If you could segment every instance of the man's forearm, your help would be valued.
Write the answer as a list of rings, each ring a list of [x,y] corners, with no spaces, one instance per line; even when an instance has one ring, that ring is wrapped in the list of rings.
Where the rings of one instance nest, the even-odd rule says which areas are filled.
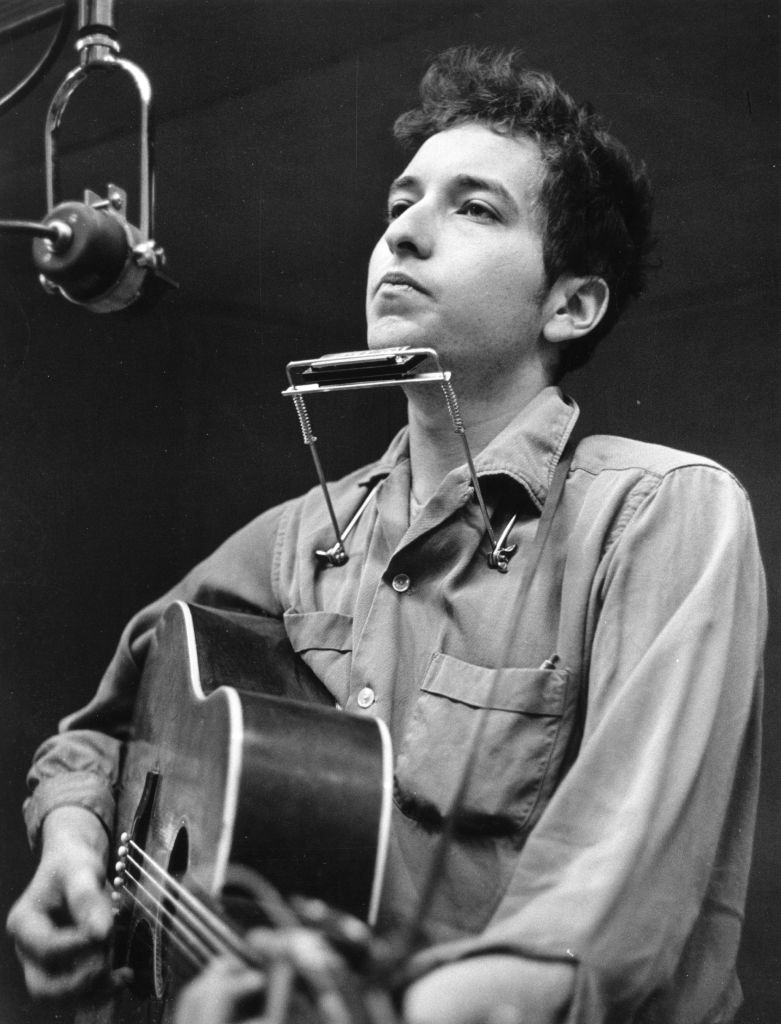
[[[566,963],[534,960],[504,953],[493,953],[461,960],[437,968],[413,983],[407,991],[404,1001],[404,1019],[407,1024],[485,1024],[492,1021],[516,1024],[559,1024],[564,1021],[572,998],[575,980],[575,966]]]

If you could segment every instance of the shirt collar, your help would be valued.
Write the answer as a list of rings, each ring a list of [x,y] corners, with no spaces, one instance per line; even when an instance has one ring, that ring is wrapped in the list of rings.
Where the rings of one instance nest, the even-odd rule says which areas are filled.
[[[404,426],[395,436],[383,456],[376,462],[366,467],[365,471],[358,481],[358,486],[371,487],[381,479],[388,476],[398,463],[409,458],[409,450],[408,427]]]
[[[539,393],[517,415],[486,447],[474,460],[479,478],[504,475],[514,480],[526,489],[540,510],[544,504],[553,475],[568,439],[573,430],[580,413],[577,403],[555,386],[549,386]]]
[[[535,505],[540,509],[544,504],[553,474],[580,412],[576,402],[564,394],[558,386],[550,386],[541,391],[516,416],[474,459],[478,478],[505,476],[514,480],[528,492]],[[389,474],[400,461],[409,457],[408,427],[404,427],[394,438],[382,458],[370,466],[358,482],[364,486],[370,486]],[[462,473],[468,480],[468,471],[465,465]]]

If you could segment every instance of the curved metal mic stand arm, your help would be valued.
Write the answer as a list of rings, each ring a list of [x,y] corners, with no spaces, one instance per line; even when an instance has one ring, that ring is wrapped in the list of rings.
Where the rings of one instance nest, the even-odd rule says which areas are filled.
[[[69,72],[58,88],[48,108],[45,129],[45,161],[47,208],[46,225],[60,224],[70,231],[78,243],[68,247],[60,236],[53,244],[50,236],[41,235],[43,241],[34,243],[33,257],[43,289],[100,313],[115,312],[160,289],[149,285],[150,279],[177,287],[162,271],[166,261],[164,249],[154,241],[155,181],[152,88],[148,77],[139,66],[119,56],[120,47],[113,19],[114,0],[79,0],[79,30],[75,46],[80,65]],[[109,182],[105,199],[86,189],[83,203],[62,203],[59,146],[59,136],[65,111],[76,90],[95,72],[121,72],[132,79],[139,102],[139,128],[138,227],[131,223],[127,215],[127,191]]]
[[[70,100],[78,87],[96,70],[122,71],[132,79],[139,97],[139,229],[142,241],[149,241],[154,230],[154,129],[152,88],[148,77],[139,66],[118,56],[121,47],[113,34],[113,24],[110,12],[102,14],[107,23],[92,30],[89,25],[77,41],[76,48],[80,56],[80,66],[69,72],[52,99],[47,114],[45,130],[45,149],[47,204],[50,212],[60,200],[60,170],[58,140],[63,116]]]

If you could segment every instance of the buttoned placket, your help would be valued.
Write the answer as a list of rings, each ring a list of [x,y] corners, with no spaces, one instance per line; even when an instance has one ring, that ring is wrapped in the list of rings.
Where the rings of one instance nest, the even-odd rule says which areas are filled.
[[[418,586],[422,561],[439,573],[454,569],[453,559],[463,566],[482,558],[482,567],[474,566],[474,571],[496,572],[485,564],[487,538],[468,472],[463,468],[451,472],[436,493],[410,524],[409,513],[410,468],[401,435],[387,476],[380,487],[368,521],[356,529],[356,550],[363,550],[363,564],[353,607],[353,640],[347,708],[386,718],[403,719],[403,709],[426,668],[421,664],[409,665],[410,653],[397,638],[407,629],[409,633],[408,647],[421,659],[426,647],[412,627],[415,607],[420,608]],[[492,452],[489,464],[477,470],[482,478],[505,473],[526,491],[536,509],[541,506],[540,475],[529,465],[536,487],[527,484],[507,449],[508,455]],[[442,556],[442,545],[433,547],[426,558],[426,535],[441,539],[441,528],[451,516],[457,527],[458,550]],[[578,411],[571,406],[562,415],[553,436],[546,435],[551,453],[561,448]],[[515,577],[512,570],[506,584],[511,588]],[[404,694],[393,692],[401,685],[408,689]]]
[[[464,517],[458,526],[459,539],[457,558],[467,562],[477,559],[480,571],[493,573],[484,560],[485,533],[468,475],[457,470],[410,524],[408,516],[409,462],[402,459],[383,483],[378,493],[375,524],[365,552],[365,563],[356,604],[356,613],[365,608],[362,618],[355,617],[349,707],[359,712],[385,717],[394,709],[394,718],[400,718],[419,681],[421,666],[398,672],[399,662],[411,657],[414,651],[397,649],[394,640],[399,622],[414,614],[415,601],[419,599],[416,587],[416,577],[421,567],[421,548],[425,549],[427,535],[434,536],[444,523],[454,517]],[[402,678],[409,691],[404,694],[394,692]],[[400,602],[412,603],[409,608],[399,607]]]

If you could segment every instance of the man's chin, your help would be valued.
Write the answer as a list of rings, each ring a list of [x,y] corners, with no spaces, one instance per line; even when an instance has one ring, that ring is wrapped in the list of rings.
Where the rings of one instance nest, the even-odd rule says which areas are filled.
[[[369,325],[367,331],[367,347],[372,350],[405,346],[418,347],[428,346],[430,343],[425,334],[419,327],[401,319],[391,318],[384,318],[379,322]]]

